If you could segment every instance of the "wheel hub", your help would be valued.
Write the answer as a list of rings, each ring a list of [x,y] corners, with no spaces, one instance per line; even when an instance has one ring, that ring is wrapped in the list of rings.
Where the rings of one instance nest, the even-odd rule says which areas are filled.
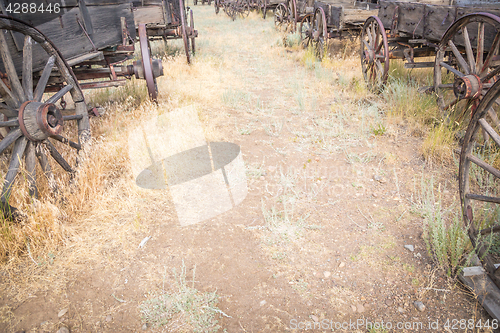
[[[364,51],[365,61],[370,64],[372,64],[374,62],[375,56],[375,52],[372,50],[368,50],[368,49]]]
[[[31,141],[42,141],[51,136],[59,135],[63,129],[63,117],[61,112],[55,104],[51,103],[43,103],[32,101],[27,101],[20,106],[18,119],[19,121],[19,126],[23,134]]]
[[[470,74],[465,76],[457,78],[453,85],[453,90],[455,95],[459,100],[466,99],[471,99],[478,98],[482,91],[483,85],[481,81],[480,77],[474,74]]]

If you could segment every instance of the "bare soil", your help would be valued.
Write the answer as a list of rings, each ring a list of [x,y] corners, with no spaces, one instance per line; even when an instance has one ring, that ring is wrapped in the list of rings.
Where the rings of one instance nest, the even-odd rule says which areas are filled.
[[[143,328],[139,305],[161,290],[175,291],[173,269],[187,268],[187,280],[196,270],[194,288],[204,292],[216,292],[219,297],[219,309],[228,315],[218,317],[219,325],[228,332],[271,332],[300,331],[319,322],[325,324],[317,331],[368,332],[366,325],[345,325],[365,321],[391,323],[394,332],[444,332],[446,319],[487,320],[488,316],[472,295],[455,280],[447,277],[429,258],[422,237],[422,217],[414,210],[413,200],[423,179],[433,178],[440,184],[444,202],[457,201],[456,168],[431,165],[423,159],[421,151],[422,137],[414,136],[404,122],[387,119],[383,98],[369,93],[363,87],[359,59],[337,51],[326,68],[306,62],[304,51],[283,48],[280,36],[269,19],[265,21],[255,15],[232,22],[222,12],[216,17],[212,7],[198,5],[193,8],[199,36],[197,42],[198,54],[190,68],[181,55],[165,61],[165,76],[158,81],[162,108],[169,110],[188,105],[197,106],[208,140],[233,142],[240,146],[247,169],[248,196],[239,206],[218,216],[190,226],[180,227],[167,190],[147,190],[134,188],[132,176],[127,170],[109,191],[108,199],[86,215],[80,233],[72,234],[43,263],[34,264],[28,256],[14,269],[10,266],[0,272],[0,332],[56,332],[62,325],[74,332],[140,332]],[[190,331],[186,326],[149,327],[145,331]],[[414,305],[415,301],[422,301],[426,309],[420,313]],[[373,134],[379,123],[386,129],[379,135]],[[110,211],[106,218],[96,213],[99,209]],[[396,330],[397,322],[412,326]],[[140,249],[139,242],[149,236],[149,241]],[[438,320],[439,329],[428,328]],[[274,218],[276,225],[271,227],[269,218]],[[59,318],[58,313],[64,309],[69,310]],[[414,245],[411,253],[404,245]]]

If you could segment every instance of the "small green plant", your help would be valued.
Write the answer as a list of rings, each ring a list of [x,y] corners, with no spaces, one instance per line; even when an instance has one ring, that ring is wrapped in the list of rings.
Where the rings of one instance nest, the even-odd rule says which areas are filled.
[[[172,292],[163,292],[158,296],[143,302],[139,307],[143,321],[156,327],[166,326],[173,331],[177,331],[181,326],[183,331],[198,332],[216,332],[221,328],[215,316],[220,315],[229,316],[217,308],[218,296],[215,292],[207,292],[203,293],[194,288],[195,268],[193,270],[193,275],[191,288],[186,281],[186,268],[183,261],[180,274],[178,274],[174,268],[175,284],[176,290]]]
[[[383,123],[378,123],[376,126],[371,128],[371,132],[375,135],[377,136],[381,136],[385,134],[387,130]]]
[[[435,260],[439,265],[450,276],[456,275],[467,259],[467,255],[471,250],[470,242],[466,232],[461,222],[457,207],[454,203],[447,209],[443,209],[442,204],[441,196],[436,197],[434,191],[434,182],[433,178],[426,182],[422,177],[421,184],[421,191],[418,199],[414,204],[414,210],[423,217],[423,237],[429,256]],[[440,186],[437,193],[441,193]]]

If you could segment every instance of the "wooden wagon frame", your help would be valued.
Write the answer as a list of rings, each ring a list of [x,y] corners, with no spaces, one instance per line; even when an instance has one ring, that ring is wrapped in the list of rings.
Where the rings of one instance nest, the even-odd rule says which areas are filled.
[[[57,192],[57,186],[52,169],[60,167],[72,180],[80,153],[90,138],[90,127],[89,114],[82,89],[121,86],[131,77],[149,79],[148,90],[151,98],[156,99],[156,77],[163,75],[162,61],[151,58],[146,35],[139,30],[139,39],[141,46],[141,59],[130,64],[124,62],[133,58],[137,36],[131,3],[127,0],[75,0],[52,0],[50,10],[45,0],[31,0],[35,5],[23,11],[22,0],[0,0],[0,8],[4,14],[0,16],[0,61],[0,113],[4,114],[0,125],[0,154],[7,155],[8,171],[2,176],[3,184],[0,196],[0,209],[5,216],[16,217],[19,212],[11,205],[13,189],[23,185],[17,176],[22,166],[31,198],[38,198],[40,182],[47,182],[52,192]]]

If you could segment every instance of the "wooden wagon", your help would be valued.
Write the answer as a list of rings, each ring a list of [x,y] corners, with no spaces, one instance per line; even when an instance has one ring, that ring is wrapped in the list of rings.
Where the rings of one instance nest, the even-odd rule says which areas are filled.
[[[134,13],[135,25],[138,30],[142,23],[146,26],[148,40],[161,39],[166,42],[170,39],[183,39],[185,52],[188,64],[191,62],[191,57],[195,52],[195,39],[198,35],[197,31],[194,27],[194,20],[192,10],[186,6],[184,0],[144,0],[146,1],[134,2]]]
[[[468,128],[461,142],[461,149],[459,169],[459,190],[463,220],[473,246],[489,277],[500,287],[500,272],[494,264],[500,261],[500,255],[493,245],[499,241],[500,223],[500,46],[500,1],[460,1],[446,2],[429,0],[424,2],[380,1],[379,15],[368,18],[363,28],[360,55],[364,76],[370,88],[377,91],[383,88],[389,74],[389,63],[391,59],[403,59],[407,68],[433,68],[433,86],[426,89],[435,94],[440,108],[453,125]]]
[[[0,162],[9,164],[6,173],[2,173],[3,185],[0,197],[0,208],[7,217],[17,210],[11,206],[13,189],[24,185],[17,177],[23,160],[23,175],[32,198],[38,197],[40,182],[48,184],[48,189],[57,190],[52,170],[60,167],[71,178],[75,171],[77,153],[90,138],[89,116],[82,89],[118,86],[125,83],[125,79],[134,76],[141,78],[149,76],[153,79],[162,74],[161,61],[152,59],[147,49],[142,54],[142,59],[129,65],[123,62],[133,57],[136,35],[132,7],[128,0],[108,0],[104,2],[95,0],[31,1],[28,5],[21,1],[0,0],[0,8],[3,14],[0,18],[0,58],[0,113],[4,114],[0,126]]]
[[[294,0],[288,0],[280,4],[275,11],[275,25],[279,28],[285,26],[287,30],[295,32],[298,28],[304,47],[313,46],[319,58],[321,58],[328,44],[328,40],[332,38],[341,38],[347,36],[358,36],[366,19],[374,13],[374,6],[360,7],[356,6],[356,2],[348,1],[336,1]]]

